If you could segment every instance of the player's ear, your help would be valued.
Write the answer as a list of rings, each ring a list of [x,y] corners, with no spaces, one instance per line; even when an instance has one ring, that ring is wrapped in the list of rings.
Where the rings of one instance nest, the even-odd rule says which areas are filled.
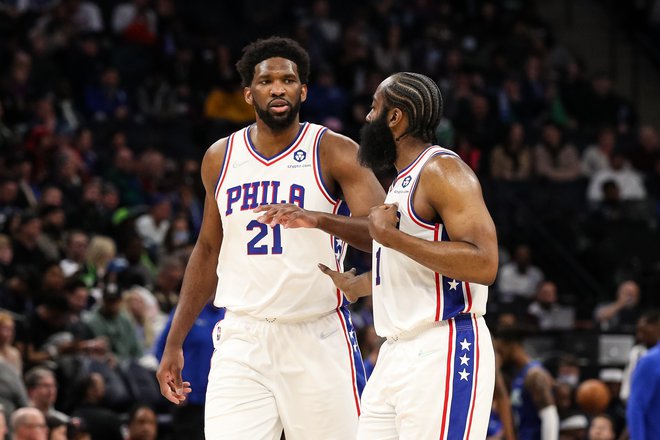
[[[306,101],[307,93],[307,86],[306,84],[302,84],[301,89],[301,102],[305,102]]]
[[[244,87],[244,97],[245,101],[250,105],[253,105],[253,98],[251,93],[251,89],[248,87]]]
[[[400,109],[395,107],[396,108],[392,108],[389,112],[388,119],[388,125],[392,128],[398,125],[402,122],[403,118],[403,113]]]

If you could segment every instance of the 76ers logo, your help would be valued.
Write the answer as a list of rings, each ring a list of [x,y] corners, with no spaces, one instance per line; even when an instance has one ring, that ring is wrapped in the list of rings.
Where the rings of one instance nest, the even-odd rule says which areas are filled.
[[[402,187],[404,188],[408,186],[410,184],[411,180],[411,176],[406,176],[408,177],[405,177],[402,183]]]
[[[302,150],[299,150],[294,153],[294,160],[298,161],[296,162],[300,162],[304,161],[306,157],[306,153]]]

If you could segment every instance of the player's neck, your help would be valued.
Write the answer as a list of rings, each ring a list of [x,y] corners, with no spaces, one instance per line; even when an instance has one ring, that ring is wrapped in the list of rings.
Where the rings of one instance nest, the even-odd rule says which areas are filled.
[[[410,165],[414,161],[418,158],[420,154],[431,145],[428,143],[412,137],[407,136],[396,142],[397,158],[395,162],[395,168],[399,172]]]
[[[270,157],[274,156],[282,151],[294,141],[300,130],[300,126],[299,119],[298,118],[288,127],[282,130],[274,130],[264,123],[258,120],[254,127],[249,132],[250,139],[255,149],[265,157]]]

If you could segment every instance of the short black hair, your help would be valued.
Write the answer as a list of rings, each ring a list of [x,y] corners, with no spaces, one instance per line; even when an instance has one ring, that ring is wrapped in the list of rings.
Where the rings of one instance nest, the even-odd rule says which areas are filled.
[[[522,344],[526,337],[528,332],[520,326],[513,326],[507,327],[499,328],[495,334],[496,339],[502,342],[509,343],[518,344]]]
[[[409,123],[409,127],[406,133],[425,142],[437,143],[436,131],[442,117],[443,103],[440,89],[432,79],[424,75],[410,72],[403,72],[392,75],[392,81],[382,90],[387,106],[400,108],[407,116]]]
[[[310,61],[309,56],[299,43],[289,38],[277,37],[272,37],[265,39],[260,39],[246,46],[243,50],[243,54],[240,60],[236,63],[236,67],[241,77],[243,87],[249,87],[252,82],[254,75],[255,66],[265,60],[270,58],[279,57],[289,60],[296,64],[299,78],[304,85],[309,81]]]

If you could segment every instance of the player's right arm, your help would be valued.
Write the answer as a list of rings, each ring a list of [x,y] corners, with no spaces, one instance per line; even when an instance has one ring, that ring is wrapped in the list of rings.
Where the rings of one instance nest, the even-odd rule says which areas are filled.
[[[541,440],[557,440],[559,435],[559,418],[552,390],[553,382],[552,378],[545,370],[538,368],[532,368],[525,379],[524,386],[531,395],[541,421]]]
[[[183,345],[185,339],[198,315],[215,292],[217,282],[216,267],[223,237],[221,220],[215,197],[215,185],[223,163],[226,146],[226,139],[222,139],[211,146],[207,151],[202,162],[201,171],[205,192],[204,212],[200,233],[191,255],[185,271],[179,299],[158,371],[157,376],[163,396],[172,402],[178,404],[185,400],[189,388],[182,380],[181,373],[184,364]]]

